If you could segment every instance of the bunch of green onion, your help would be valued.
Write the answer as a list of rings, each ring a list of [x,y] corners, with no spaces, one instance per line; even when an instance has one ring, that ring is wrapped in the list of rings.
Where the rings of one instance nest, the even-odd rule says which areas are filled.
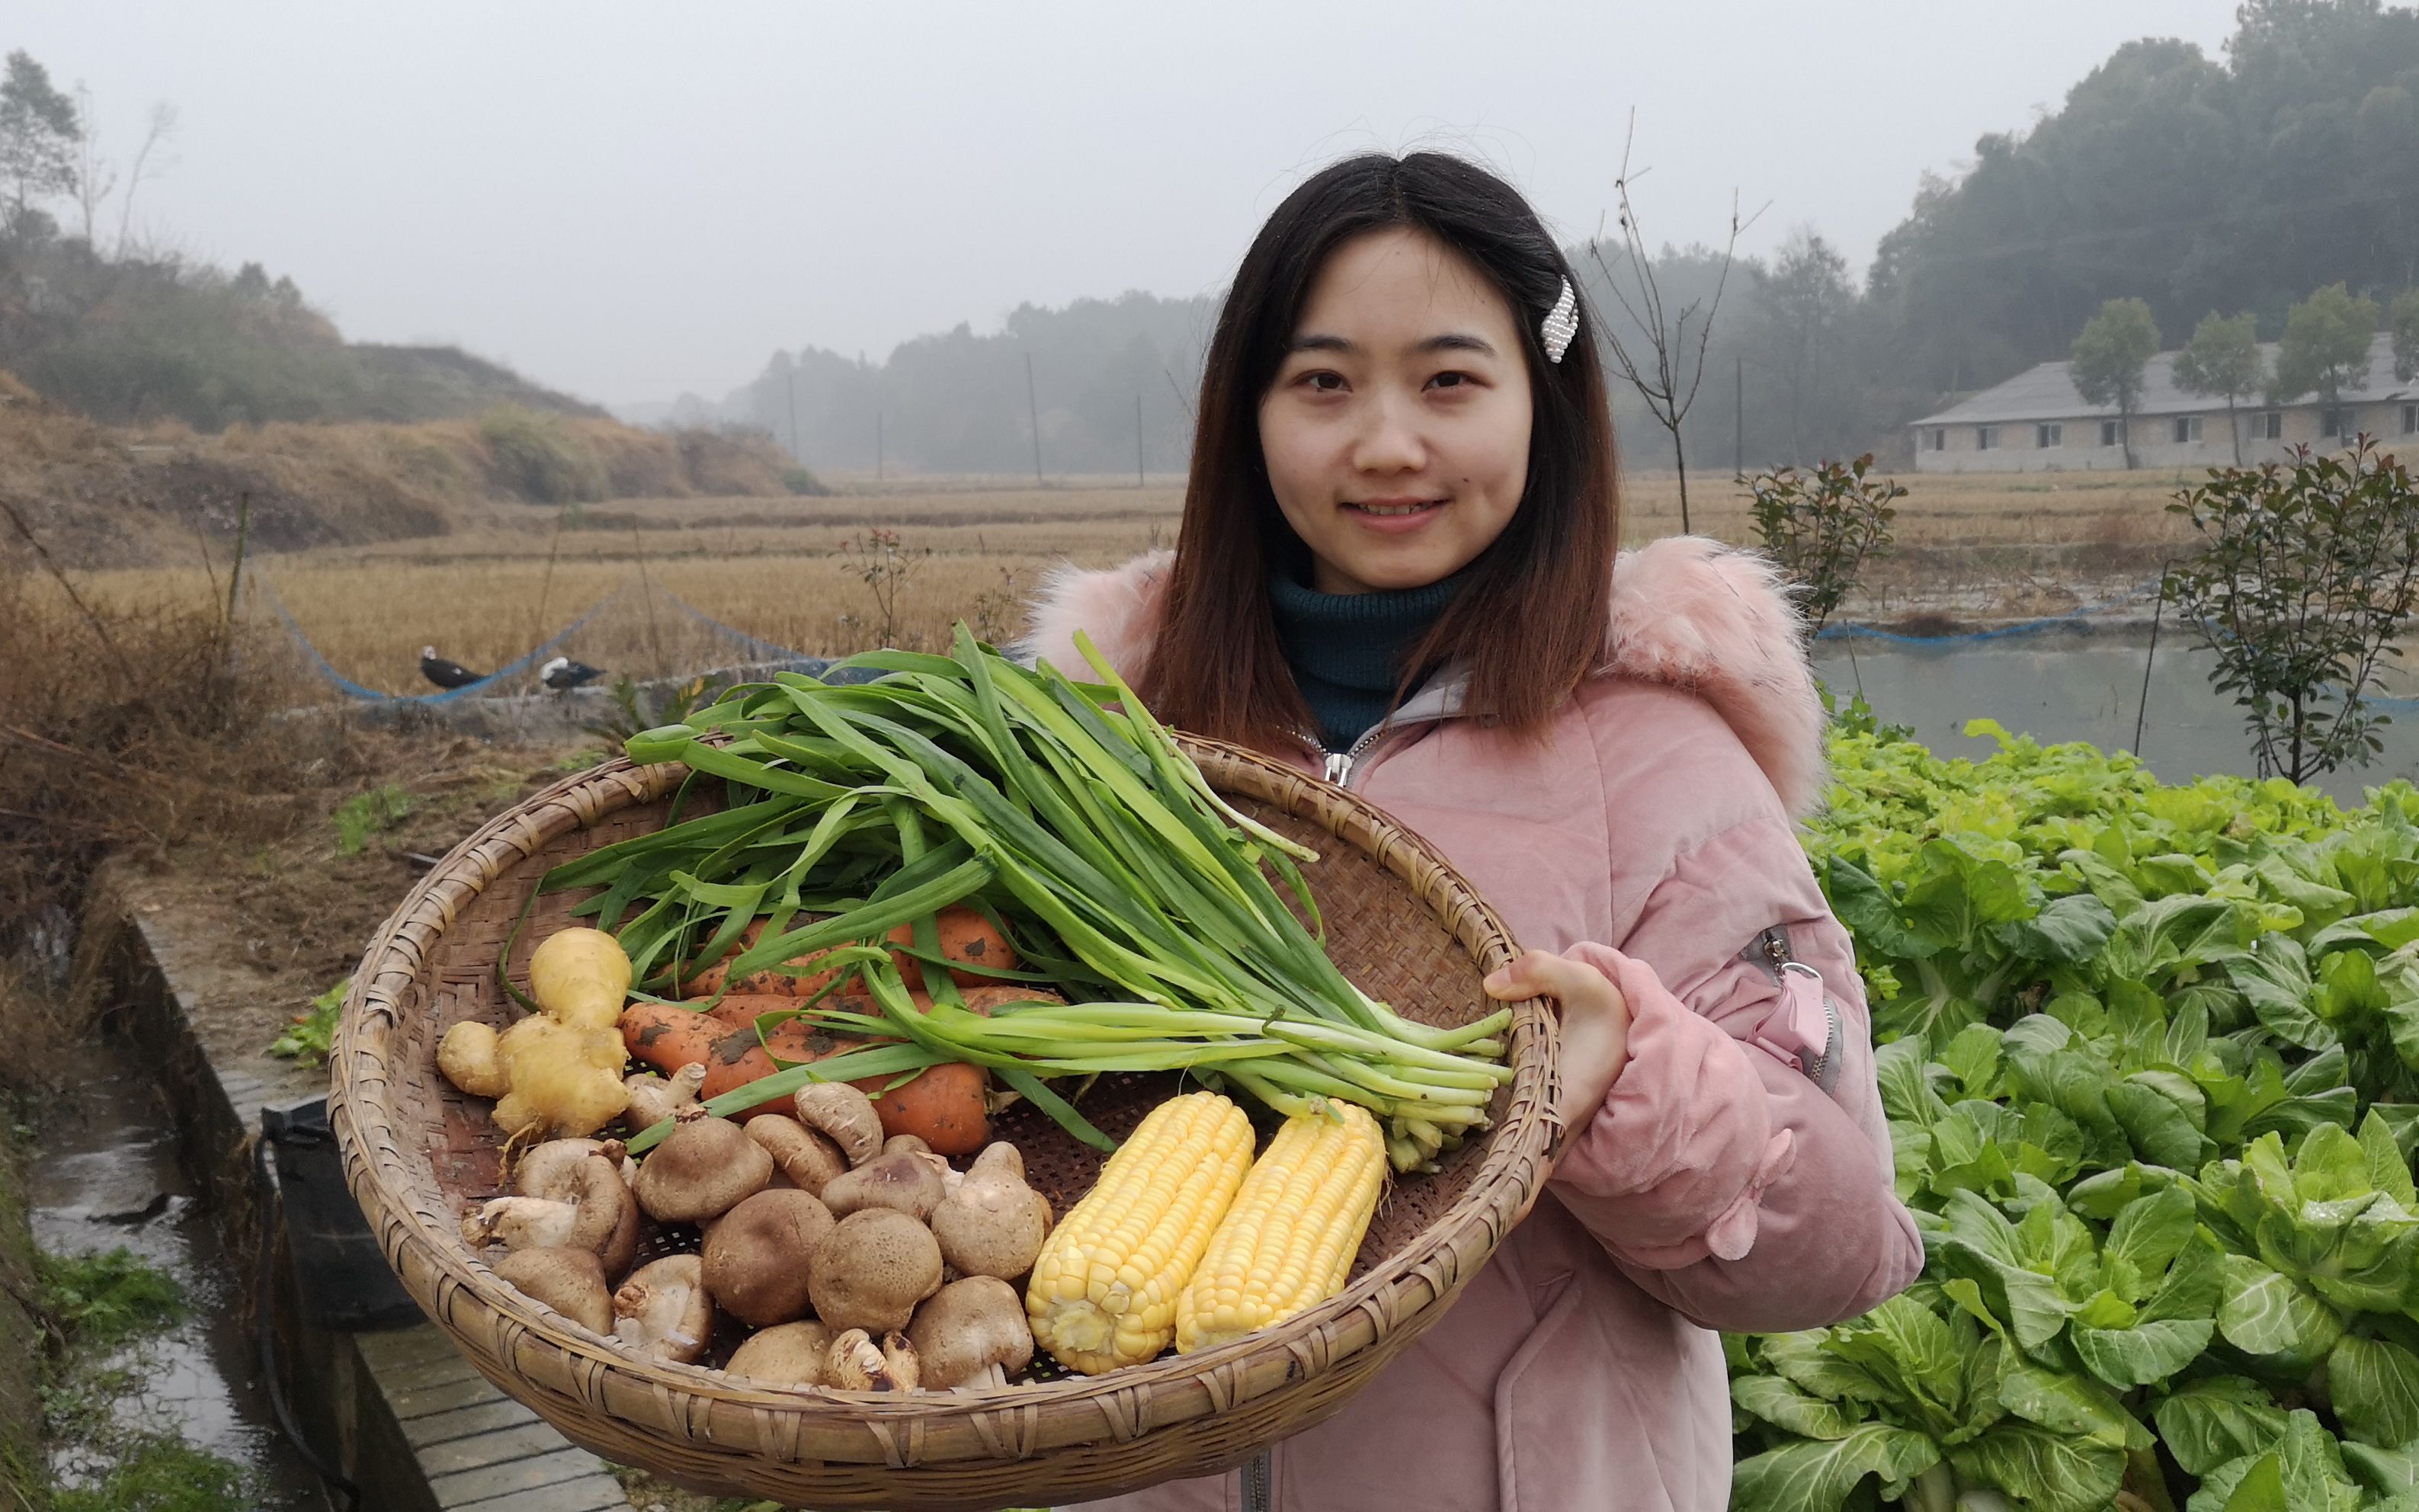
[[[603,887],[577,909],[620,938],[642,991],[665,992],[728,952],[752,919],[767,919],[759,940],[729,964],[731,981],[764,969],[804,975],[838,966],[860,980],[878,1013],[827,1000],[837,980],[796,1011],[831,1030],[894,1041],[784,1069],[707,1104],[716,1114],[740,1111],[814,1082],[909,1074],[944,1060],[980,1064],[1080,1139],[1112,1146],[1049,1081],[1126,1072],[1177,1072],[1292,1114],[1334,1098],[1363,1104],[1386,1121],[1394,1166],[1417,1169],[1484,1124],[1490,1095],[1512,1076],[1503,1061],[1508,1009],[1449,1030],[1409,1021],[1354,987],[1325,954],[1323,924],[1298,864],[1317,855],[1229,806],[1087,640],[1078,642],[1102,681],[1079,684],[1046,665],[1026,671],[958,625],[950,656],[878,651],[835,665],[882,672],[872,683],[840,685],[790,672],[736,687],[684,723],[643,732],[625,742],[632,762],[690,766],[667,828],[605,847],[550,872],[539,890]],[[969,1011],[943,964],[934,915],[952,904],[978,908],[1013,942],[1022,969],[948,964],[1010,982],[1047,982],[1072,999]],[[920,1009],[881,939],[907,923],[932,1002]],[[681,819],[692,785],[722,783],[727,808]]]

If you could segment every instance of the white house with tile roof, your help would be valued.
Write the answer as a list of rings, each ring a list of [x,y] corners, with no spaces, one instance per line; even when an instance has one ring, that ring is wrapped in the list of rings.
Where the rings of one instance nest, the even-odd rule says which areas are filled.
[[[1918,472],[1950,472],[2122,470],[2126,463],[2118,411],[2084,403],[2070,378],[2068,362],[2043,363],[1910,426]],[[2389,448],[2419,449],[2419,383],[2396,380],[2390,337],[2381,333],[2373,338],[2365,381],[2344,390],[2339,406],[2323,407],[2314,395],[2279,407],[2254,395],[2238,403],[2235,416],[2246,464],[2279,457],[2296,442],[2329,450],[2364,432]],[[2140,468],[2167,470],[2228,465],[2234,460],[2224,398],[2186,393],[2172,378],[2173,351],[2151,357],[2133,423],[2134,460]],[[2273,370],[2276,343],[2261,344],[2263,370]]]

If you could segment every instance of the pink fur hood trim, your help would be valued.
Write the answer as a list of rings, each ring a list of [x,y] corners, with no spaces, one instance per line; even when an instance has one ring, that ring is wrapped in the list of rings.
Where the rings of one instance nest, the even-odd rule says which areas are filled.
[[[1768,558],[1703,537],[1679,535],[1622,552],[1616,563],[1604,663],[1594,675],[1628,677],[1691,692],[1714,707],[1736,734],[1793,814],[1804,815],[1819,805],[1826,782],[1821,704],[1788,588]],[[1072,676],[1088,675],[1072,636],[1080,627],[1130,682],[1138,674],[1154,641],[1171,552],[1162,549],[1105,570],[1059,567],[1048,576],[1030,611],[1022,655],[1046,659]]]

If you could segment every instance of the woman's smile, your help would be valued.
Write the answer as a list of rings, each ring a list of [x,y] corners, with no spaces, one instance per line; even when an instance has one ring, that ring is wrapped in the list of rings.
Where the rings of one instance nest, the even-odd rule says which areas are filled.
[[[1358,516],[1360,523],[1368,529],[1388,533],[1405,533],[1421,528],[1453,501],[1449,499],[1379,499],[1348,502],[1343,507],[1348,513]]]

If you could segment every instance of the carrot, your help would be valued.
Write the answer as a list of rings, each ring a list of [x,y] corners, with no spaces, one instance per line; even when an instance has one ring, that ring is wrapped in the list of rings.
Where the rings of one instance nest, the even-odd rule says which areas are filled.
[[[687,1065],[705,1062],[716,1040],[731,1032],[731,1026],[705,1013],[677,1006],[637,1001],[624,1010],[618,1025],[630,1056],[668,1075]]]
[[[756,1079],[773,1074],[784,1063],[810,1062],[866,1046],[869,1041],[792,1019],[767,1028],[761,1041],[754,1026],[731,1029],[715,1041],[704,1062],[708,1071],[700,1096],[707,1100],[736,1089]]]
[[[804,976],[792,976],[767,967],[731,984],[730,995],[775,995],[794,997],[810,995],[839,973],[836,969]],[[730,962],[760,942],[766,920],[759,918],[746,928],[724,958],[681,984],[691,996],[706,996],[724,990]],[[826,952],[813,951],[799,957],[790,964],[805,964],[819,959]],[[815,916],[801,915],[792,920],[793,929],[816,921]]]
[[[922,1138],[934,1153],[948,1156],[977,1153],[990,1139],[986,1103],[987,1072],[980,1067],[957,1061],[931,1066],[900,1087],[885,1091],[892,1077],[868,1077],[853,1083],[872,1098],[886,1138],[907,1133]]]
[[[936,917],[940,938],[940,952],[945,960],[1015,970],[1020,964],[1005,936],[976,910],[962,905],[941,909]],[[910,985],[922,982],[921,963],[902,950],[892,951],[894,964]],[[980,973],[952,969],[951,976],[962,987],[978,987],[994,983],[997,979]],[[901,924],[885,936],[887,944],[903,947],[913,944],[913,924]]]
[[[765,1014],[796,1011],[800,1005],[798,999],[785,994],[759,993],[744,993],[735,991],[723,997],[720,1003],[707,1009],[703,999],[696,999],[697,1005],[719,1022],[732,1027],[753,1028],[758,1018]]]
[[[988,1018],[995,1008],[1028,1001],[1063,1004],[1065,1000],[1060,995],[1045,990],[1012,984],[994,984],[967,988],[963,995],[969,1010]]]

